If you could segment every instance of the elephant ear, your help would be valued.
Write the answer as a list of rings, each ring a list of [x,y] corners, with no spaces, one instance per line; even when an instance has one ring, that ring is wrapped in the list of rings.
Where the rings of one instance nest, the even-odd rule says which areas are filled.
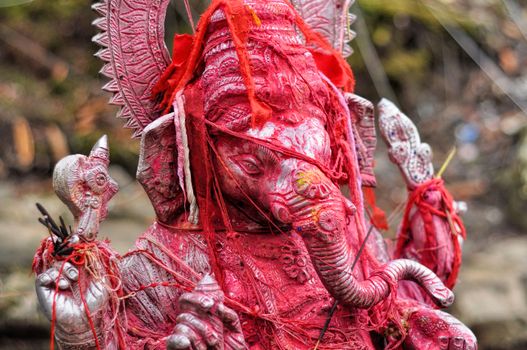
[[[185,200],[178,174],[178,149],[176,131],[174,123],[174,112],[159,118],[150,124],[144,129],[142,134],[139,161],[136,177],[143,187],[152,203],[157,215],[158,220],[165,223],[172,223],[182,211],[184,207]]]
[[[357,95],[350,93],[345,93],[345,99],[348,105],[352,122],[352,129],[355,140],[355,144],[362,180],[362,185],[370,187],[376,187],[376,182],[375,175],[373,170],[374,166],[374,154],[376,146],[376,137],[374,111],[374,107],[371,102]]]
[[[303,19],[314,31],[325,37],[332,46],[346,58],[354,52],[349,44],[356,34],[348,28],[354,21],[356,17],[350,13],[350,8],[355,0],[292,0],[292,4]]]
[[[398,166],[409,188],[413,189],[417,187],[421,184],[433,178],[434,174],[434,170],[432,162],[432,151],[429,145],[421,142],[419,133],[414,123],[391,102],[387,99],[383,99],[378,103],[379,115],[379,126],[381,134],[389,149],[390,160]]]
[[[118,116],[126,121],[125,127],[133,129],[135,137],[139,137],[146,126],[162,115],[154,109],[155,105],[151,98],[153,88],[170,62],[170,56],[164,41],[164,24],[167,7],[171,0],[104,0],[91,6],[100,16],[92,23],[101,31],[92,40],[103,47],[95,55],[106,62],[100,72],[111,80],[103,86],[103,90],[113,93],[110,104],[121,106]]]

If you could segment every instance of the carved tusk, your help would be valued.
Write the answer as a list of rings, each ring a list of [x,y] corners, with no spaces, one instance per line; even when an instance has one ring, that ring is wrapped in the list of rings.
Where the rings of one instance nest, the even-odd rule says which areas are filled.
[[[96,158],[102,160],[107,166],[109,163],[109,147],[107,135],[103,135],[95,144],[92,148],[91,153],[90,151],[89,157],[94,158]]]

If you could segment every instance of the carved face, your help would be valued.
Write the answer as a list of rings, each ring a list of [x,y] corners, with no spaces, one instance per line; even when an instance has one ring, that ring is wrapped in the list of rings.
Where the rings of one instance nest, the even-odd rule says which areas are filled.
[[[220,136],[215,140],[219,156],[215,163],[223,192],[228,199],[244,211],[257,214],[251,201],[266,212],[270,212],[275,219],[284,224],[290,224],[301,219],[302,214],[297,207],[300,203],[311,208],[307,213],[309,217],[315,212],[319,214],[321,204],[332,202],[338,202],[341,208],[352,208],[352,205],[343,198],[338,187],[329,180],[319,168],[307,159],[312,159],[324,166],[328,166],[331,157],[329,137],[321,120],[314,117],[308,117],[300,123],[290,124],[277,121],[267,122],[262,128],[246,130],[245,135],[270,142],[307,158],[301,159],[272,150],[265,146],[251,141],[241,140],[231,136]],[[340,211],[333,219],[344,222],[345,212]],[[321,224],[326,219],[318,217]]]
[[[118,185],[110,176],[108,172],[109,158],[109,151],[106,136],[103,136],[93,148],[89,156],[79,155],[71,155],[61,160],[55,167],[53,179],[53,185],[58,196],[69,208],[73,214],[76,222],[75,233],[83,237],[88,240],[94,239],[98,233],[99,223],[107,216],[107,203],[118,190]]]

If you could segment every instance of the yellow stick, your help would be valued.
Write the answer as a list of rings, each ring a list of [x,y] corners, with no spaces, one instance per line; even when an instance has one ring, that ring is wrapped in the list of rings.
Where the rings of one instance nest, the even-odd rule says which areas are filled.
[[[445,161],[441,167],[439,171],[436,176],[437,178],[441,178],[444,172],[453,158],[457,151],[456,147],[454,146],[449,153]]]

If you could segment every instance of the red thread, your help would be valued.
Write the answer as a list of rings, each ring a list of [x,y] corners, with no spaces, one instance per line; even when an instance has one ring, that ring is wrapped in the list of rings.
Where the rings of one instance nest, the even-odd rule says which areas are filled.
[[[388,230],[389,226],[386,217],[385,212],[376,205],[376,198],[374,188],[370,187],[363,187],[364,198],[366,202],[370,207],[372,211],[371,216],[371,222],[377,229],[384,230]]]
[[[455,210],[453,198],[444,185],[444,181],[439,178],[434,178],[422,184],[418,187],[410,194],[405,210],[402,224],[400,234],[398,238],[395,253],[395,258],[400,258],[404,250],[411,240],[409,236],[411,220],[411,212],[414,205],[421,215],[423,219],[426,236],[425,246],[422,252],[423,256],[422,263],[426,266],[433,270],[437,264],[437,257],[435,253],[439,245],[436,238],[433,222],[433,217],[437,216],[452,222],[451,230],[459,230],[459,232],[451,232],[451,237],[454,249],[454,259],[452,263],[452,270],[444,282],[447,287],[451,289],[455,286],[461,263],[461,248],[459,244],[457,235],[460,234],[465,240],[466,236],[466,231],[463,222]],[[440,209],[435,208],[426,201],[427,191],[437,191],[441,194],[442,208]]]
[[[69,256],[53,255],[54,246],[52,240],[44,239],[37,251],[33,264],[33,269],[35,273],[40,274],[54,265],[59,260],[61,264],[55,286],[52,304],[50,349],[54,350],[54,344],[57,318],[56,311],[56,299],[59,292],[58,283],[63,274],[63,271],[66,263],[70,263],[76,265],[79,271],[79,280],[78,282],[80,298],[85,310],[91,331],[92,331],[97,349],[101,348],[97,338],[93,321],[86,303],[84,292],[85,292],[83,283],[86,271],[93,271],[109,279],[108,285],[102,286],[108,289],[111,297],[111,301],[116,301],[122,292],[120,288],[120,281],[118,268],[115,262],[116,254],[109,247],[106,241],[103,242],[99,241],[88,243],[83,242],[72,246],[73,251]],[[111,317],[111,328],[116,331],[118,344],[121,349],[126,349],[125,338],[123,331],[123,326],[119,317],[120,308],[118,301],[115,303],[110,303],[108,311]],[[87,252],[91,253],[91,258],[87,259]]]
[[[305,38],[307,43],[315,46],[318,49],[310,50],[320,71],[324,73],[332,82],[336,86],[343,89],[348,92],[353,92],[355,87],[355,81],[353,73],[350,66],[339,52],[333,48],[329,42],[320,34],[312,30],[296,12],[292,4],[289,3],[290,7],[295,11],[295,23],[301,31]]]
[[[58,276],[55,282],[55,288],[53,297],[52,308],[51,330],[50,345],[50,350],[54,350],[55,329],[56,325],[56,298],[58,294],[59,286],[58,287],[58,282],[62,274],[62,272],[64,268],[67,261],[64,261],[60,267]]]
[[[83,281],[82,277],[85,273],[84,270],[80,270],[79,273],[79,277],[78,281],[79,291],[80,297],[85,310],[86,315],[89,323],[90,328],[94,337],[95,344],[97,350],[101,350],[100,345],[98,339],[97,334],[91,315],[90,311],[85,298],[83,287]]]
[[[153,89],[153,98],[162,97],[159,106],[165,113],[169,112],[177,92],[184,88],[192,79],[202,55],[208,24],[213,13],[220,8],[224,11],[235,48],[239,61],[241,74],[245,83],[252,112],[252,127],[261,125],[272,116],[272,109],[265,103],[256,97],[255,84],[251,71],[251,67],[246,45],[253,25],[260,26],[261,22],[254,10],[244,4],[243,0],[214,0],[202,16],[199,22],[194,36],[184,35],[177,35],[174,40],[173,60]],[[339,52],[334,49],[324,37],[311,29],[298,14],[290,3],[291,8],[295,14],[295,22],[310,46],[315,46],[315,49],[310,49],[318,68],[322,72],[337,86],[349,92],[354,92],[355,80],[351,68]]]

